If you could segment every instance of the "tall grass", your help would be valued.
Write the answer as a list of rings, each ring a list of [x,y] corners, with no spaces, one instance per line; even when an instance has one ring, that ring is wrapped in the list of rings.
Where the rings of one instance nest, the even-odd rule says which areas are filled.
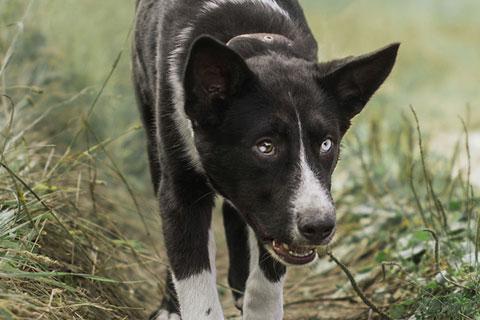
[[[138,123],[132,123],[106,137],[104,132],[98,132],[91,127],[96,120],[90,117],[117,67],[121,50],[129,50],[125,41],[116,49],[118,60],[113,59],[104,73],[103,84],[98,89],[69,84],[69,78],[79,71],[57,73],[58,52],[49,52],[43,32],[30,29],[32,10],[38,5],[33,1],[22,3],[16,2],[2,3],[2,21],[12,19],[11,23],[1,29],[0,46],[5,54],[2,58],[1,88],[2,97],[0,151],[0,285],[0,319],[93,319],[146,318],[150,311],[144,306],[154,306],[159,302],[156,285],[162,283],[163,257],[149,251],[160,244],[158,223],[153,205],[140,199],[118,162],[126,158],[138,158],[134,149],[122,150],[121,144],[127,143],[141,132]],[[150,235],[145,230],[144,225],[152,225]],[[144,235],[133,239],[132,234]],[[144,240],[153,246],[143,245]],[[107,107],[103,100],[100,106]]]
[[[410,116],[406,116],[395,126],[386,127],[381,121],[372,121],[368,127],[358,130],[347,144],[349,151],[343,160],[350,168],[348,179],[342,186],[343,194],[340,198],[342,206],[349,205],[348,214],[343,217],[345,226],[353,222],[357,227],[366,227],[375,238],[370,238],[376,248],[375,259],[370,266],[378,270],[381,265],[384,272],[385,290],[392,295],[382,293],[384,305],[391,305],[390,313],[394,319],[415,315],[418,319],[460,319],[464,316],[474,318],[480,315],[478,307],[479,296],[478,287],[478,223],[480,198],[476,195],[469,179],[470,163],[460,171],[453,170],[460,153],[469,153],[468,131],[463,121],[458,120],[459,131],[463,127],[464,136],[458,139],[457,147],[441,155],[428,149],[428,141],[421,129],[421,123],[413,107]],[[347,234],[341,241],[347,241],[362,238],[357,234]],[[358,218],[366,219],[367,211],[369,224],[358,222]],[[351,157],[356,157],[360,161],[352,161]],[[361,175],[350,174],[357,170]]]

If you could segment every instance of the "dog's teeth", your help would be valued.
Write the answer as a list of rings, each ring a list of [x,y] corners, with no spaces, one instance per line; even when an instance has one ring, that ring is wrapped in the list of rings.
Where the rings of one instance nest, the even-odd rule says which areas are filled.
[[[303,258],[312,255],[314,252],[314,250],[310,250],[306,252],[299,252],[290,250],[288,251],[291,256]]]
[[[289,254],[296,257],[304,257],[308,255],[309,254],[303,254],[305,253],[296,252],[291,250],[290,249]]]
[[[275,247],[280,249],[281,248],[287,252],[290,256],[300,258],[305,258],[314,254],[315,250],[315,249],[304,247],[299,247],[295,249],[295,247],[289,247],[287,244],[274,242]]]
[[[300,253],[292,251],[289,251],[290,255],[297,257],[303,257]]]

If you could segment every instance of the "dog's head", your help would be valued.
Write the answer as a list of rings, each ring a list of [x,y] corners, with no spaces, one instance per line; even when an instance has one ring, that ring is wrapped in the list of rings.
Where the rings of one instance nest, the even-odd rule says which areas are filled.
[[[206,173],[213,187],[239,211],[255,232],[259,240],[281,261],[288,264],[306,264],[315,259],[314,246],[329,244],[335,231],[335,208],[330,192],[331,176],[338,160],[340,141],[349,127],[351,119],[361,111],[369,99],[388,76],[395,62],[398,44],[394,44],[368,55],[347,58],[326,63],[316,63],[266,50],[264,55],[249,57],[210,37],[204,36],[196,40],[190,51],[184,79],[186,105],[185,110],[193,125],[196,146]]]

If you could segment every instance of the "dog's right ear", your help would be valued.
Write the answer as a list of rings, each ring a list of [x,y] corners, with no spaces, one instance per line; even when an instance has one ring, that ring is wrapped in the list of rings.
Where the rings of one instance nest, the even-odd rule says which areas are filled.
[[[214,121],[218,119],[229,99],[237,94],[241,89],[245,82],[252,74],[242,57],[240,56],[221,42],[209,36],[201,36],[195,40],[190,50],[184,77],[185,101],[185,110],[190,119],[196,122]]]
[[[333,95],[340,104],[341,110],[348,121],[361,111],[371,97],[384,81],[390,73],[394,65],[399,47],[399,43],[395,43],[371,53],[357,57],[351,57],[318,65],[326,75],[322,75],[320,82],[323,88]]]

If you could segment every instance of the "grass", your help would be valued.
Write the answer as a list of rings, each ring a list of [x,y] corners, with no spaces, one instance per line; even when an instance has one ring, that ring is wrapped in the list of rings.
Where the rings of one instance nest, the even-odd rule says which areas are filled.
[[[147,175],[143,137],[131,92],[128,59],[128,34],[131,26],[133,2],[128,0],[119,7],[117,0],[93,1],[26,1],[8,0],[0,3],[0,220],[0,319],[145,319],[158,303],[162,294],[166,259],[162,244],[160,222]],[[467,65],[473,71],[476,60],[468,58],[477,47],[468,39],[478,21],[471,17],[478,5],[469,0],[451,8],[452,17],[460,15],[465,19],[461,29],[449,19],[446,1],[434,8],[425,2],[416,9],[409,0],[404,9],[415,22],[421,21],[416,39],[412,37],[412,26],[393,16],[398,5],[375,1],[346,1],[330,2],[305,0],[307,12],[315,31],[326,28],[338,30],[337,34],[318,32],[321,43],[335,43],[343,48],[323,47],[327,57],[372,49],[391,40],[406,40],[396,73],[355,124],[344,143],[342,157],[333,180],[339,218],[339,235],[330,250],[347,269],[343,270],[324,253],[320,264],[310,270],[291,269],[285,291],[285,319],[362,319],[379,317],[359,296],[344,272],[352,276],[353,286],[376,308],[393,319],[480,319],[479,253],[480,243],[480,201],[472,179],[476,164],[471,154],[479,147],[469,142],[469,133],[478,129],[480,114],[475,110],[477,97],[469,72],[458,72]],[[226,285],[227,257],[220,215],[216,213],[214,218],[218,250],[218,287],[227,318],[238,318]],[[438,148],[435,138],[439,126],[446,128],[453,141]],[[467,102],[473,103],[462,121],[451,115]],[[350,25],[371,35],[356,38],[344,25]],[[388,26],[388,32],[374,31],[377,23]],[[452,49],[438,53],[431,48],[444,48],[450,42]],[[422,61],[420,71],[414,59],[420,51]],[[373,7],[383,13],[371,19]],[[431,99],[432,86],[436,86],[435,97]]]
[[[127,186],[122,191],[122,179],[113,162],[101,166],[100,158],[109,156],[105,146],[113,141],[95,141],[85,150],[60,152],[47,141],[38,138],[34,126],[25,131],[32,124],[23,121],[22,110],[16,110],[13,103],[9,112],[18,114],[2,143],[0,182],[0,301],[1,319],[95,319],[146,318],[144,305],[150,298],[140,289],[145,286],[146,279],[155,279],[161,284],[158,270],[152,271],[151,266],[161,267],[163,259],[150,254],[139,241],[129,239],[122,229],[144,233],[143,228],[127,221],[133,212],[141,214],[132,204],[134,200],[118,203],[113,195],[128,197]],[[102,178],[111,178],[111,184]],[[16,139],[17,143],[8,143]]]
[[[391,290],[389,299],[383,300],[383,304],[390,305],[391,316],[396,319],[408,317],[414,315],[419,319],[461,319],[460,313],[445,312],[446,309],[461,310],[465,317],[475,318],[480,315],[477,306],[479,295],[477,288],[478,284],[478,210],[479,198],[475,196],[468,179],[468,169],[456,175],[451,172],[456,160],[453,153],[447,157],[435,155],[426,151],[426,141],[422,140],[420,127],[415,112],[409,119],[405,119],[399,127],[385,132],[380,124],[373,122],[362,140],[361,134],[354,140],[359,149],[356,155],[361,159],[358,170],[363,171],[363,175],[355,184],[355,176],[351,177],[354,190],[366,184],[367,194],[354,192],[353,205],[360,203],[370,208],[369,218],[377,223],[367,226],[375,236],[377,250],[373,253],[375,257],[368,268],[377,268],[383,266],[385,289]],[[347,219],[355,219],[355,214],[350,213]],[[375,213],[378,209],[382,212],[375,219]],[[453,309],[452,301],[458,300]],[[375,141],[379,136],[383,138],[379,141]]]

